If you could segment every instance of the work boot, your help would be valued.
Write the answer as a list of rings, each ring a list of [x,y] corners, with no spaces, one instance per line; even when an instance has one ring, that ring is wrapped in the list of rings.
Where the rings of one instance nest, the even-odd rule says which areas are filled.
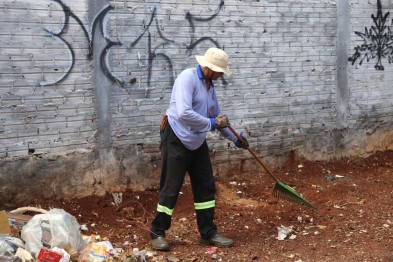
[[[217,247],[232,247],[234,242],[231,239],[227,238],[224,237],[217,233],[216,235],[209,239],[202,239],[202,243],[205,244],[209,245],[213,245]]]
[[[153,249],[161,251],[168,251],[169,249],[169,245],[167,241],[166,241],[164,237],[160,236],[154,239],[151,239],[151,243],[153,247]]]

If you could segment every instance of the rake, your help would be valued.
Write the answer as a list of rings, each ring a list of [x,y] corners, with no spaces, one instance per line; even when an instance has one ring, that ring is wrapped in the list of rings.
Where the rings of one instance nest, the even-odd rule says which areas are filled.
[[[299,203],[314,209],[318,208],[298,194],[295,190],[290,187],[277,179],[270,171],[262,162],[257,156],[253,150],[249,147],[247,147],[248,150],[259,163],[276,182],[276,183],[272,191],[273,196],[274,196],[279,199],[282,199]],[[227,126],[231,131],[235,136],[236,136],[239,141],[243,142],[243,141],[239,134],[229,125]]]

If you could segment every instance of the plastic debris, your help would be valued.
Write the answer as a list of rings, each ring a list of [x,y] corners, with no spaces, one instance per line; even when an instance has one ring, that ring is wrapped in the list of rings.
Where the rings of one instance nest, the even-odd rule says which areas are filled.
[[[206,253],[211,254],[213,254],[217,252],[217,249],[214,247],[210,247],[212,248],[208,248],[206,252]]]
[[[297,236],[296,235],[292,235],[288,238],[292,240],[295,239],[296,239]]]
[[[278,233],[277,240],[286,240],[284,239],[288,237],[288,235],[290,235],[293,231],[292,226],[288,227],[281,225],[281,227],[277,227]]]
[[[42,247],[39,252],[37,256],[37,262],[44,262],[48,261],[57,262],[63,261],[61,260],[63,256],[62,253],[56,252],[58,251],[51,250],[47,248]]]
[[[62,254],[62,259],[61,257],[60,262],[66,262],[70,261],[70,254],[63,249],[56,247],[54,247],[50,250],[52,250],[61,254]]]
[[[326,182],[330,182],[334,180],[335,180],[335,176],[331,175],[330,176],[326,176],[325,179]]]
[[[23,228],[21,233],[21,237],[25,242],[25,249],[34,255],[37,255],[41,248],[45,245],[51,248],[56,247],[67,249],[71,256],[75,253],[79,252],[84,249],[86,245],[80,233],[80,226],[75,218],[64,210],[55,208],[44,214],[35,215]]]
[[[97,242],[101,245],[105,246],[107,251],[108,252],[109,252],[113,254],[117,253],[117,251],[113,248],[112,244],[108,241],[103,241],[101,242]]]
[[[91,257],[93,261],[102,261],[104,260],[106,256],[107,248],[106,246],[99,243],[90,243],[87,248],[89,252],[87,254]],[[83,251],[82,253],[84,253]]]
[[[139,238],[137,235],[133,235],[134,241],[137,242],[138,242]]]
[[[25,221],[21,221],[13,218],[8,218],[8,222],[10,227],[16,229],[20,231],[26,223]]]
[[[357,214],[359,217],[363,217],[362,216],[365,212],[365,211],[361,209],[361,211],[360,209]]]
[[[22,248],[18,248],[17,252],[16,252],[15,256],[21,259],[22,261],[22,262],[34,260],[34,259],[29,252]]]
[[[145,257],[147,252],[145,249],[141,250],[138,249],[140,248],[133,248],[132,251],[132,255],[133,253],[134,257],[142,258],[141,259]]]
[[[25,247],[23,242],[21,239],[8,235],[4,234],[0,234],[0,255],[9,256],[14,256],[19,248],[23,248]]]

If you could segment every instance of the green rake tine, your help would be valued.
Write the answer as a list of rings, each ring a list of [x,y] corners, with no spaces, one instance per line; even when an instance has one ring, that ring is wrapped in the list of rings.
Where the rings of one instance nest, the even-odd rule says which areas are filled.
[[[303,204],[314,209],[317,209],[317,207],[298,194],[297,192],[290,187],[286,185],[280,181],[278,181],[275,185],[272,191],[272,193],[276,198],[283,199],[289,201],[297,202],[301,204]]]
[[[251,148],[247,147],[248,150],[254,157],[259,163],[268,173],[276,182],[276,184],[274,188],[273,189],[273,194],[275,197],[284,199],[297,202],[305,205],[312,208],[317,209],[313,204],[309,202],[297,193],[290,187],[279,181],[262,162]],[[229,125],[228,124],[228,129],[236,136],[239,141],[243,142],[243,141],[239,134]]]

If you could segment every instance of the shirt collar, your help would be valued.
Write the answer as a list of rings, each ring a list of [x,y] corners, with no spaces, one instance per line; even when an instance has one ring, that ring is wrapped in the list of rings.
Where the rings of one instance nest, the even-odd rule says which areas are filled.
[[[202,79],[203,80],[204,78],[201,67],[199,64],[196,68],[197,74],[198,74],[198,78]],[[210,80],[211,86],[212,87],[214,88],[214,82],[213,84],[212,80]]]

